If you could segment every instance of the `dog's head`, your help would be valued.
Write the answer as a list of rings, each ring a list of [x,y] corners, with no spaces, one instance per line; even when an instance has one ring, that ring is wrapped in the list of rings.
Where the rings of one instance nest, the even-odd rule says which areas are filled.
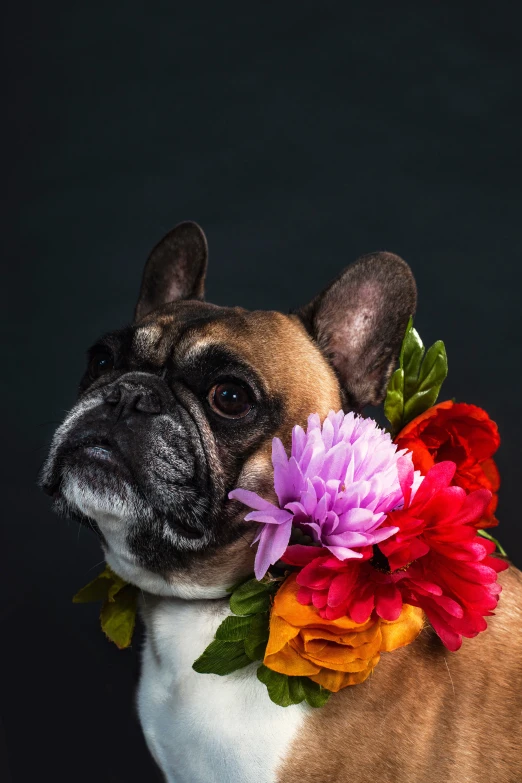
[[[332,409],[359,410],[367,404],[379,404],[396,359],[409,316],[415,311],[415,284],[407,263],[390,253],[377,253],[361,258],[303,310],[289,315],[214,306],[203,301],[208,246],[202,231],[195,223],[181,223],[158,244],[147,260],[133,325],[104,335],[89,352],[88,367],[81,382],[79,400],[56,432],[42,473],[41,486],[55,498],[55,510],[92,526],[99,535],[109,565],[124,578],[153,593],[186,597],[219,596],[236,580],[252,571],[253,555],[250,545],[255,531],[243,522],[245,508],[227,496],[237,486],[274,498],[270,443],[275,435],[288,444],[294,424],[304,424],[312,411],[323,417]]]

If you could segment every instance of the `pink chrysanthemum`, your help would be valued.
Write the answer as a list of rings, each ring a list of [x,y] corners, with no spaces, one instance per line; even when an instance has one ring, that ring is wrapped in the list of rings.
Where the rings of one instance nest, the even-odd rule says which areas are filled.
[[[254,510],[245,517],[245,521],[255,521],[262,525],[253,543],[258,543],[255,564],[256,579],[262,578],[270,566],[282,557],[289,544],[293,524],[340,560],[364,557],[364,549],[385,540],[396,532],[399,528],[387,526],[380,527],[388,512],[402,505],[403,497],[398,475],[398,463],[401,458],[411,463],[411,455],[398,451],[389,434],[379,428],[374,421],[354,414],[330,411],[322,426],[318,414],[312,414],[308,419],[307,432],[297,425],[293,430],[290,459],[278,437],[273,440],[272,459],[274,470],[274,485],[279,507],[250,491],[239,488],[231,492],[229,497],[240,501]],[[417,473],[414,489],[422,478]]]

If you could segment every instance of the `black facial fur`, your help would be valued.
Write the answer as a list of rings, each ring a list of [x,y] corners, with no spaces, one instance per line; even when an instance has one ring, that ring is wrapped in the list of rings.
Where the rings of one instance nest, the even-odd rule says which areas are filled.
[[[73,472],[87,493],[102,492],[125,499],[131,523],[125,544],[143,567],[161,573],[187,565],[206,551],[227,544],[245,533],[245,526],[236,521],[237,505],[227,501],[228,492],[236,486],[238,473],[247,456],[258,448],[260,442],[277,429],[281,421],[281,402],[276,395],[268,395],[257,372],[225,346],[211,346],[185,355],[176,348],[198,333],[198,327],[221,318],[234,322],[235,313],[198,303],[182,309],[174,325],[163,330],[161,353],[170,342],[165,362],[158,362],[157,343],[152,342],[148,353],[136,347],[136,336],[143,327],[133,326],[107,335],[88,351],[87,369],[81,381],[79,406],[85,408],[56,449],[51,469],[44,478],[44,488],[57,497],[56,510],[85,522],[86,516],[64,499],[61,489],[65,477]],[[209,405],[208,394],[213,385],[226,380],[236,380],[250,390],[253,405],[247,415],[238,420],[222,417]],[[107,361],[106,371],[100,372],[97,361],[100,356]]]

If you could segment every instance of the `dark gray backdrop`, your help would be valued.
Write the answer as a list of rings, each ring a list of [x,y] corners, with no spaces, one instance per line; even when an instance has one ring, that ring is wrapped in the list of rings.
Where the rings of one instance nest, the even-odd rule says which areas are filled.
[[[513,16],[472,4],[388,3],[305,2],[295,3],[35,3],[10,7],[5,50],[10,83],[3,128],[7,130],[6,281],[2,286],[4,404],[3,411],[3,649],[2,713],[10,773],[17,783],[46,777],[55,781],[133,783],[155,775],[134,717],[133,696],[139,649],[118,653],[98,631],[96,606],[72,607],[70,596],[96,573],[102,556],[92,535],[54,516],[33,483],[53,429],[73,401],[86,347],[103,331],[123,324],[130,318],[146,254],[162,234],[182,219],[196,219],[208,233],[211,257],[208,296],[216,303],[285,310],[306,301],[362,252],[387,248],[407,258],[418,280],[420,296],[417,325],[426,342],[445,339],[451,367],[443,395],[483,405],[499,425],[504,441],[497,459],[503,475],[499,535],[515,562],[522,563],[518,502],[520,461],[520,341],[518,271],[521,247],[520,24]]]

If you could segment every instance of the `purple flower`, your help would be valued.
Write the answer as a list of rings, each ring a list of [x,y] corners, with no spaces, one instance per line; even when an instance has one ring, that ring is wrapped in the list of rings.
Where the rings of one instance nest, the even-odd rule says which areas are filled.
[[[248,490],[236,489],[229,494],[229,498],[239,500],[254,510],[244,520],[259,522],[261,527],[253,543],[258,543],[255,564],[255,577],[260,580],[271,565],[281,558],[289,543],[293,525],[297,526],[317,543],[329,550],[340,560],[364,557],[358,549],[379,543],[397,532],[397,527],[380,527],[388,512],[403,505],[403,496],[398,476],[398,463],[402,458],[411,462],[411,455],[404,450],[398,451],[389,434],[378,427],[374,420],[348,413],[330,411],[322,426],[318,414],[309,415],[306,433],[299,425],[293,428],[291,455],[289,459],[279,438],[273,438],[272,459],[274,470],[274,487],[279,503],[279,507]],[[414,490],[423,478],[417,472]]]

